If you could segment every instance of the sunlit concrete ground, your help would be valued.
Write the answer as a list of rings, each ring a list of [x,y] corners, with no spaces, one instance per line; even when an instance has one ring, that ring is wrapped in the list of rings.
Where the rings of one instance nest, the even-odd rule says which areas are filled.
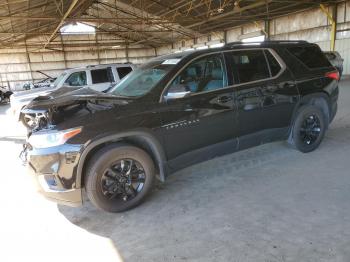
[[[11,115],[6,113],[9,107],[0,104],[0,157],[1,179],[0,202],[1,209],[0,230],[0,261],[73,261],[76,257],[80,261],[296,261],[350,261],[350,80],[342,81],[339,111],[327,134],[324,142],[317,151],[306,155],[292,149],[282,142],[265,145],[227,156],[187,168],[170,177],[164,185],[158,186],[142,206],[123,214],[111,214],[96,210],[88,201],[80,208],[63,207],[48,201],[37,194],[18,157],[24,137],[25,130],[13,121]]]

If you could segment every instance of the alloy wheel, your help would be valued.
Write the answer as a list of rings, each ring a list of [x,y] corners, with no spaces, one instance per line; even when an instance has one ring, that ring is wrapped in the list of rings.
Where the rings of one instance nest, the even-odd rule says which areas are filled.
[[[300,130],[300,138],[302,142],[306,145],[311,145],[315,143],[319,137],[321,133],[321,122],[318,116],[317,116],[313,114],[308,116],[303,120]]]
[[[129,201],[137,196],[141,192],[143,188],[145,183],[146,175],[144,169],[141,164],[137,161],[132,159],[122,159],[115,162],[108,167],[103,173],[101,180],[101,187],[103,195],[107,198],[111,200],[120,199],[118,200]]]

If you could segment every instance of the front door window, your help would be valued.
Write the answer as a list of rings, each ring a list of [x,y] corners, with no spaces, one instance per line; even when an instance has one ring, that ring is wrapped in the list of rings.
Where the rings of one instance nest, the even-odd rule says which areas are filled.
[[[174,79],[169,88],[179,85],[183,86],[192,93],[197,93],[210,91],[220,89],[226,87],[227,85],[225,66],[222,55],[210,55],[203,58],[200,58],[189,65]]]
[[[65,84],[69,85],[70,86],[83,86],[87,85],[87,81],[86,72],[84,71],[80,72],[76,72],[71,74],[65,82]]]

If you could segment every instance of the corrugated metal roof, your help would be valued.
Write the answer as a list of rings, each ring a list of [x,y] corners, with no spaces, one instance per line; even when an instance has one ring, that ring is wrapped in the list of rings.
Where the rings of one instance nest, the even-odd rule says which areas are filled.
[[[257,0],[179,0],[175,1],[165,0],[65,0],[0,0],[0,43],[4,46],[10,46],[19,41],[37,36],[43,36],[43,43],[49,47],[51,40],[57,36],[57,27],[65,23],[78,22],[87,23],[95,27],[97,34],[106,34],[115,36],[127,45],[140,45],[155,47],[182,39],[199,37],[204,34],[256,21],[269,19],[298,11],[316,7],[321,3],[329,4],[338,2],[334,0],[323,1]]]

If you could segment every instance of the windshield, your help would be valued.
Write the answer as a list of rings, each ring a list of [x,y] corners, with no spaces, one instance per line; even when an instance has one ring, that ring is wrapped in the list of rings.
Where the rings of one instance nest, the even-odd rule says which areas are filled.
[[[65,73],[63,73],[56,78],[56,80],[51,84],[55,87],[56,87],[66,75],[68,73],[63,72]]]
[[[144,95],[154,88],[169,71],[175,66],[178,61],[162,60],[150,62],[138,68],[134,71],[129,74],[118,84],[109,91],[112,95],[131,97],[138,97]]]

